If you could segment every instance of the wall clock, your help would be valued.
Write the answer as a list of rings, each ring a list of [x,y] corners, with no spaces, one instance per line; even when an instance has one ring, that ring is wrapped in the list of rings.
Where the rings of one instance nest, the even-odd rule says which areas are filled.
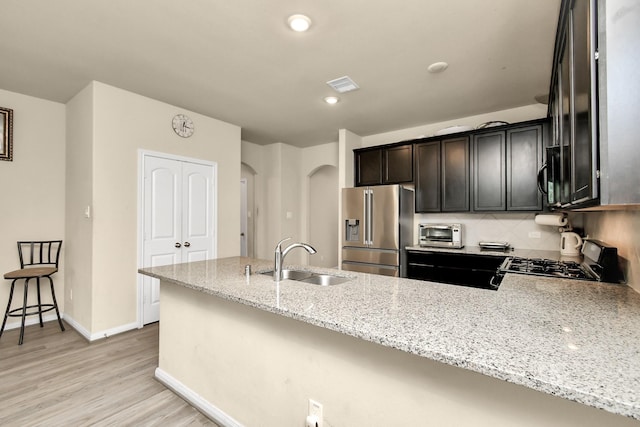
[[[190,137],[194,132],[194,125],[192,119],[186,115],[182,114],[178,114],[173,117],[172,122],[172,126],[176,134],[184,138]]]

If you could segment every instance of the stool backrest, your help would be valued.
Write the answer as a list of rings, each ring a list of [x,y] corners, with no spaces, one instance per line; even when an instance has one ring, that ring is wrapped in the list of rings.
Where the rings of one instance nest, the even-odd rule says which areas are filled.
[[[17,243],[21,267],[21,270],[27,266],[54,265],[57,269],[62,244],[62,240],[54,240],[52,241],[18,241]]]

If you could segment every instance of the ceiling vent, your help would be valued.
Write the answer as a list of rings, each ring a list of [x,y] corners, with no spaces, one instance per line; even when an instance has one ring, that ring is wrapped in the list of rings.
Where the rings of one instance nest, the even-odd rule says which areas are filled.
[[[359,87],[349,76],[343,76],[345,77],[338,78],[327,82],[327,84],[333,88],[333,89],[339,93],[344,93],[352,91],[359,89]]]

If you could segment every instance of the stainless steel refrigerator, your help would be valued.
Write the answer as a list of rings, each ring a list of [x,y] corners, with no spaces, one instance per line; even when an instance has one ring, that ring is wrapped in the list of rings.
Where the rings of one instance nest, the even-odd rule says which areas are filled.
[[[406,277],[406,252],[404,248],[413,243],[414,190],[398,185],[346,188],[342,190],[342,211],[341,224],[342,246],[342,269],[346,270],[400,277]]]

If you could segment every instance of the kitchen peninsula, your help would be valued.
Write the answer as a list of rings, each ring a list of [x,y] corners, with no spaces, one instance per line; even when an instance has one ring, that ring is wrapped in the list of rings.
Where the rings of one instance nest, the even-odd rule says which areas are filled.
[[[640,425],[640,296],[628,286],[507,274],[498,291],[310,267],[314,271],[349,276],[352,280],[336,286],[322,287],[290,280],[277,283],[269,276],[256,273],[273,268],[270,261],[237,257],[141,269],[140,273],[161,279],[160,345],[157,378],[224,425],[303,426],[310,398],[324,404],[324,426],[372,425],[411,425],[538,426],[542,425],[617,426]],[[245,276],[246,264],[252,265],[253,275]]]

